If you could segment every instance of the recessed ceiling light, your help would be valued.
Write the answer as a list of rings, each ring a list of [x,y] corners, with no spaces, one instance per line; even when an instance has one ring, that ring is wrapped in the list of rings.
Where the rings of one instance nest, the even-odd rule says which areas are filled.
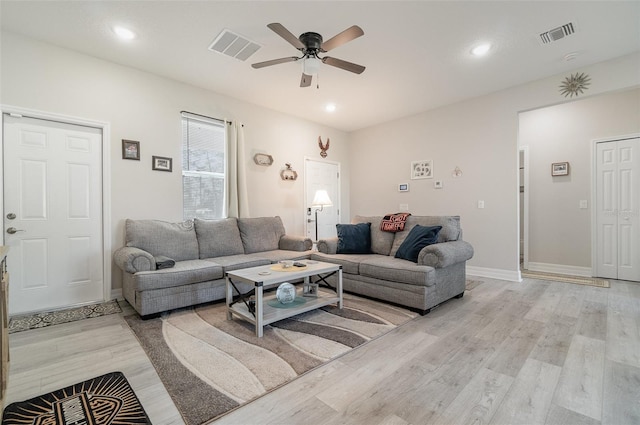
[[[325,106],[325,110],[328,112],[334,112],[336,109],[336,105],[334,103],[330,103]]]
[[[115,26],[114,28],[113,26],[113,31],[120,39],[125,40],[131,40],[135,38],[136,38],[136,34],[132,31],[124,27],[120,26]]]
[[[472,49],[471,52],[474,56],[482,56],[484,55],[490,50],[491,46],[489,43],[485,43],[477,46]]]

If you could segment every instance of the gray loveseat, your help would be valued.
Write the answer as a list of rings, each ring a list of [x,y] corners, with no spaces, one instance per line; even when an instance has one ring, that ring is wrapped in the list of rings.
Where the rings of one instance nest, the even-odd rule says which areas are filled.
[[[459,216],[409,216],[403,231],[395,233],[380,230],[381,216],[369,217],[356,216],[352,223],[371,223],[371,254],[336,254],[338,243],[338,237],[317,241],[318,252],[311,254],[311,260],[325,261],[341,265],[343,270],[343,290],[407,306],[425,315],[432,308],[453,297],[462,297],[465,290],[466,271],[466,261],[473,257],[473,247],[462,239]],[[418,224],[422,226],[442,226],[436,244],[426,246],[419,252],[417,263],[394,257],[399,248],[413,227]]]
[[[286,235],[284,226],[279,216],[258,218],[230,218],[216,221],[196,219],[179,223],[172,223],[156,220],[125,220],[125,247],[119,248],[114,254],[114,262],[123,272],[123,295],[141,316],[149,316],[164,311],[225,298],[225,271],[270,264],[283,260],[309,259],[312,241],[307,238]],[[157,269],[157,263],[161,260],[175,263],[174,267]],[[243,290],[251,289],[244,286]]]

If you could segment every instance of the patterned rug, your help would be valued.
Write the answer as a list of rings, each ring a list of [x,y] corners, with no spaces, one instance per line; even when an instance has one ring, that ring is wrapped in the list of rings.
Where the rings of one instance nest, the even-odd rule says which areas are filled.
[[[608,280],[598,278],[574,276],[552,273],[538,272],[522,269],[521,274],[522,278],[545,280],[567,283],[586,285],[604,288],[609,288],[610,284]]]
[[[22,424],[41,425],[69,425],[73,424],[96,425],[122,425],[151,424],[144,409],[124,376],[121,372],[114,372],[49,393],[26,401],[13,403],[6,407],[3,414],[2,425],[18,425]]]
[[[331,306],[277,322],[265,327],[263,338],[257,338],[253,327],[247,322],[235,319],[227,322],[225,303],[220,302],[166,313],[159,318],[143,321],[136,314],[125,318],[146,352],[187,425],[202,424],[291,381],[297,377],[348,352],[354,348],[384,334],[416,317],[417,313],[398,307],[351,295],[345,293],[343,311]]]
[[[10,319],[8,330],[9,334],[31,329],[35,329],[63,323],[71,322],[83,319],[96,317],[123,312],[115,299],[107,302],[61,310],[49,312],[15,316]]]

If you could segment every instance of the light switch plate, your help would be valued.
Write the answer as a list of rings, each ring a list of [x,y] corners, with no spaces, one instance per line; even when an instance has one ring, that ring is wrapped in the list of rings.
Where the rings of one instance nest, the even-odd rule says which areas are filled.
[[[399,207],[400,212],[407,212],[409,211],[409,207],[408,204],[400,204]]]
[[[588,201],[586,200],[580,200],[579,204],[579,208],[582,209],[587,209],[588,207]]]
[[[477,205],[478,208],[481,209],[485,208],[485,204],[483,200],[478,200]]]

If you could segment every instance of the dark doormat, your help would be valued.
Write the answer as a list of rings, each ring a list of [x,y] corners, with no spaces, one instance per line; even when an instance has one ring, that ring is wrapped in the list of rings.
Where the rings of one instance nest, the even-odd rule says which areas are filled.
[[[128,382],[121,372],[114,372],[21,402],[12,403],[4,409],[2,425],[17,425],[22,424],[45,425],[58,425],[81,424],[91,425],[128,424],[151,424],[143,408]]]

